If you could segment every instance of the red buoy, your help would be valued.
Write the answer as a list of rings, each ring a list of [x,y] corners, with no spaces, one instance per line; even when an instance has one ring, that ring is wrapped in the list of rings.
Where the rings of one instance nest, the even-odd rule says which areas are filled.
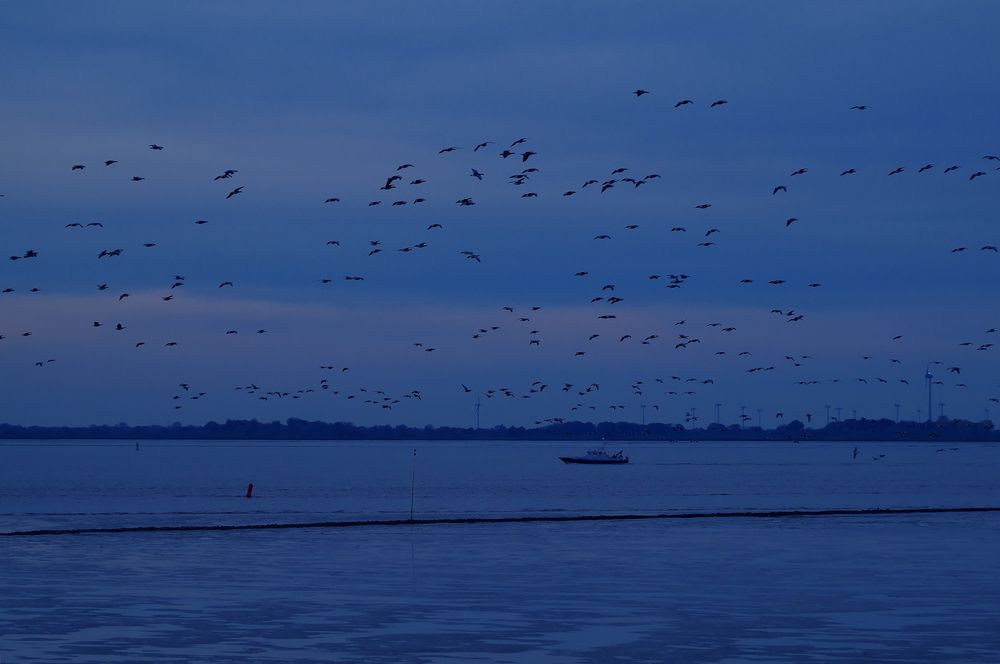
[[[247,489],[245,497],[248,498],[252,498],[253,496],[252,495],[254,486],[252,482],[248,483]]]

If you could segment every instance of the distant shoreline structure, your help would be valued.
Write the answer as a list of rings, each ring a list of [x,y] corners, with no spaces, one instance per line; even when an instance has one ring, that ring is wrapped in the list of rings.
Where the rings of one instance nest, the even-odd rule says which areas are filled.
[[[211,421],[203,425],[94,425],[83,427],[0,425],[0,440],[100,439],[105,440],[381,440],[582,441],[651,441],[674,442],[699,441],[785,441],[789,442],[832,441],[852,442],[897,440],[914,442],[975,441],[1000,442],[1000,435],[991,422],[941,418],[931,423],[862,418],[833,422],[821,428],[808,428],[798,419],[772,429],[734,425],[711,424],[702,428],[686,428],[681,425],[664,423],[602,422],[598,423],[570,421],[532,427],[498,426],[491,428],[386,425],[364,426],[343,422],[332,423],[291,418],[285,421],[231,420],[221,423]]]

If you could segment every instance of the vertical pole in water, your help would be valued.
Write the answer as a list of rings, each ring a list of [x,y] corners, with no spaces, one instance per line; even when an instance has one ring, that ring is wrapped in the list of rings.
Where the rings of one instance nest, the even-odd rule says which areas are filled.
[[[932,392],[933,376],[930,372],[928,363],[925,373],[925,377],[927,381],[928,400],[927,419],[928,424],[932,422]]]
[[[247,488],[245,498],[252,498],[253,496],[253,490],[254,486],[252,482],[249,482]]]
[[[409,520],[413,522],[414,506],[415,482],[415,459],[417,451],[415,447],[412,452],[413,460],[412,458],[411,481],[411,493],[410,516]]]

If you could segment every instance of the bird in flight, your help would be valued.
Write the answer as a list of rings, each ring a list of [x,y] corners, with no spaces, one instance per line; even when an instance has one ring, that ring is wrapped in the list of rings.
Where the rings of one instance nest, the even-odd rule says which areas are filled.
[[[238,186],[227,194],[226,198],[227,200],[232,197],[238,194],[242,193],[242,192],[244,188],[243,186]]]

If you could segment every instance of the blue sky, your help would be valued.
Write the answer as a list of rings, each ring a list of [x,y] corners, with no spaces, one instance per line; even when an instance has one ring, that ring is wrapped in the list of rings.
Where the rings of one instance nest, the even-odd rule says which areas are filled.
[[[517,396],[484,399],[483,423],[529,424],[546,418],[637,419],[642,402],[650,419],[712,421],[719,401],[725,421],[735,421],[741,405],[763,409],[765,424],[823,412],[828,403],[865,416],[916,416],[926,362],[942,361],[938,393],[948,415],[981,419],[999,392],[997,349],[975,350],[999,338],[1000,256],[980,247],[997,245],[999,163],[982,157],[1000,152],[994,64],[999,7],[987,2],[663,3],[174,3],[167,7],[112,3],[7,5],[0,25],[1,222],[4,256],[37,249],[39,257],[0,264],[0,348],[7,422],[47,424],[129,423],[299,417],[368,423],[469,424],[472,403],[462,384],[481,392],[507,387]],[[619,182],[603,195],[585,180],[661,175],[638,188]],[[497,153],[520,137],[535,156],[502,160]],[[404,163],[414,163],[394,190],[378,189]],[[366,402],[378,389],[397,402],[390,410]],[[648,276],[690,274],[678,290]],[[518,187],[507,178],[528,165],[540,169]],[[675,349],[680,333],[702,342]],[[805,315],[792,324],[773,308]],[[116,248],[122,256],[98,259],[98,251]],[[225,169],[239,170],[232,179],[212,180]],[[591,303],[612,293],[624,301]],[[64,228],[91,221],[102,228]]]

